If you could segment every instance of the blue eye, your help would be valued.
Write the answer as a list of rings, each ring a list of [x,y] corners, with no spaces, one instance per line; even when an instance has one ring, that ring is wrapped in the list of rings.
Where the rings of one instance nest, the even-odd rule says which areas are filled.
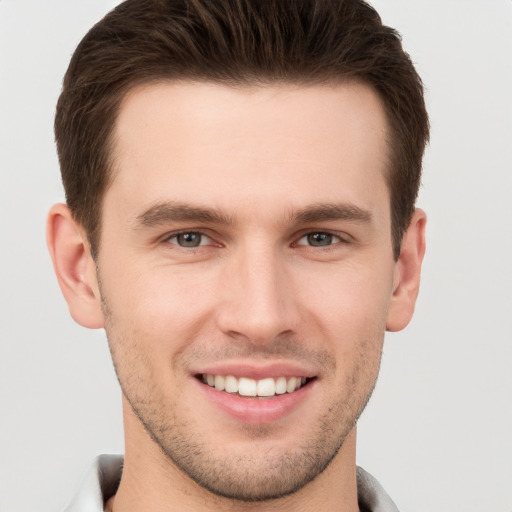
[[[297,243],[299,245],[308,245],[314,247],[325,247],[341,241],[339,237],[330,233],[324,232],[312,232],[302,237]]]
[[[212,241],[208,237],[201,233],[195,232],[184,232],[173,235],[168,240],[168,241],[181,247],[186,248],[194,248],[205,245]]]

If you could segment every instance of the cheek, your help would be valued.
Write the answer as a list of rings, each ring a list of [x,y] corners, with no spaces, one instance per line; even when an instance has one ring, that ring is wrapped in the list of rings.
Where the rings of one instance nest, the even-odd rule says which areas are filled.
[[[319,324],[323,325],[332,332],[347,333],[351,331],[374,332],[376,328],[384,330],[392,291],[392,272],[367,265],[357,265],[356,264],[325,268],[318,272],[310,272],[307,279],[302,281],[302,289],[296,291],[297,295],[308,298],[303,303],[304,309],[317,318]]]
[[[134,339],[144,339],[146,344],[155,344],[161,352],[165,346],[173,346],[180,338],[184,344],[194,337],[204,324],[204,320],[211,308],[212,296],[215,296],[214,283],[203,276],[193,276],[179,268],[141,269],[134,265],[117,265],[100,272],[100,277],[105,274],[105,280],[101,279],[103,296],[107,303],[116,325],[121,326]]]
[[[379,272],[375,271],[370,272],[367,266],[354,265],[350,268],[329,269],[324,276],[318,275],[307,280],[300,295],[310,298],[303,305],[303,327],[307,332],[306,339],[318,340],[318,334],[336,359],[337,365],[335,380],[339,383],[334,388],[336,393],[349,389],[369,389],[373,384],[379,369],[392,284],[392,274],[383,269]],[[325,283],[320,288],[317,284],[321,282]]]

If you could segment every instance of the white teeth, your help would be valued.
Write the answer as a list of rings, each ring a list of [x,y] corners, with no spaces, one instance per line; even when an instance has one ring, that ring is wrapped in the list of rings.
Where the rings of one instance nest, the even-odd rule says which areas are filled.
[[[287,382],[285,377],[279,377],[276,381],[275,390],[276,394],[282,394],[286,393],[287,389]]]
[[[223,376],[217,375],[216,375],[214,379],[214,385],[216,389],[221,391],[225,389],[225,379]]]
[[[275,394],[275,382],[273,378],[267,378],[265,379],[259,380],[257,383],[257,395],[260,396],[274,396]]]
[[[294,391],[296,389],[297,385],[297,379],[294,377],[292,377],[288,380],[287,385],[287,392],[290,393]]]
[[[243,377],[238,379],[231,375],[226,376],[208,374],[202,376],[202,381],[220,391],[225,391],[229,393],[238,393],[242,396],[255,397],[269,397],[286,393],[291,393],[295,391],[305,384],[307,380],[306,377],[293,377],[266,378],[259,380]]]
[[[240,378],[238,386],[238,393],[242,396],[257,396],[257,383],[254,379],[244,378]]]
[[[234,393],[238,392],[238,380],[233,376],[227,376],[225,379],[225,391],[229,392],[230,393]]]

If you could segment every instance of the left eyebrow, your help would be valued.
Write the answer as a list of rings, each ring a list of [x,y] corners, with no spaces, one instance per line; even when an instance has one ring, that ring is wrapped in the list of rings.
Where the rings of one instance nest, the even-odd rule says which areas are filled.
[[[299,224],[306,224],[311,223],[342,220],[366,224],[371,222],[373,217],[371,212],[356,205],[350,203],[336,204],[328,203],[314,205],[292,212],[290,216],[291,220]]]
[[[185,203],[175,202],[162,202],[154,205],[136,217],[136,227],[152,227],[173,222],[195,222],[213,224],[222,224],[231,225],[233,222],[231,218],[223,212],[219,210],[211,208],[205,208],[198,206]]]

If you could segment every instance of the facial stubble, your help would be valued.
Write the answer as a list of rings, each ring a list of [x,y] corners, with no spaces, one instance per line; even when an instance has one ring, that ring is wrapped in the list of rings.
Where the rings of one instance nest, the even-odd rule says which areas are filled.
[[[336,456],[369,400],[376,382],[381,358],[383,332],[358,343],[356,362],[335,399],[328,404],[311,431],[301,438],[296,447],[285,451],[271,441],[278,432],[273,426],[245,425],[241,429],[248,442],[258,443],[258,449],[250,452],[246,449],[235,451],[232,444],[229,450],[219,450],[223,455],[218,454],[204,435],[208,427],[208,417],[202,422],[203,432],[197,430],[182,412],[182,407],[175,401],[165,399],[155,380],[150,379],[153,371],[142,340],[121,328],[102,293],[102,305],[105,318],[105,328],[116,373],[124,396],[147,433],[170,464],[180,470],[200,486],[217,496],[247,502],[274,500],[297,492],[322,474]],[[276,353],[297,359],[297,350],[303,358],[305,350],[297,340],[283,342],[266,349],[269,358]],[[323,363],[324,368],[334,372],[336,368],[336,359],[324,350],[309,351],[308,357]],[[193,348],[185,355],[189,360],[194,358]],[[232,356],[233,351],[241,351],[239,347],[225,350]],[[377,344],[379,353],[368,359],[368,353],[375,354]]]

